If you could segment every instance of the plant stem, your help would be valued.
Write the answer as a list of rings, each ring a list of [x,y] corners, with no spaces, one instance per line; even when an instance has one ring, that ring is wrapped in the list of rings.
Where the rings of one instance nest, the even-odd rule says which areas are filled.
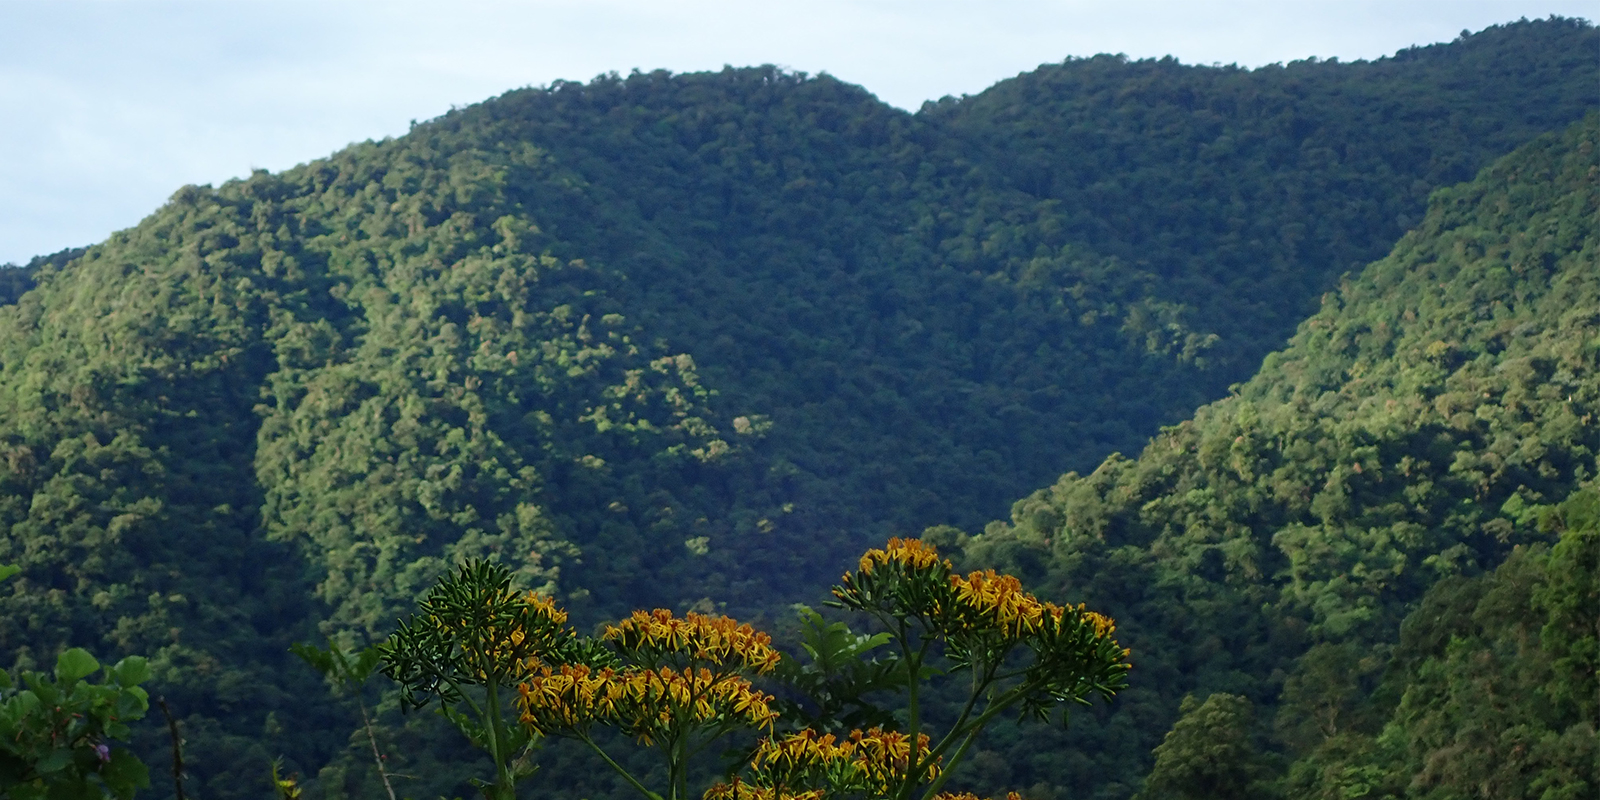
[[[632,787],[651,800],[664,800],[660,795],[649,790],[624,768],[616,762],[602,749],[597,745],[587,735],[580,735],[580,739],[601,757],[603,761],[628,782]]]
[[[969,724],[964,739],[945,767],[929,786],[922,796],[922,800],[930,800],[936,796],[948,778],[954,771],[978,735],[994,716],[1018,702],[1027,693],[1023,690],[1030,688],[1025,684],[1003,694],[1001,698],[989,704],[981,714]],[[934,751],[929,753],[930,761],[942,755],[941,751],[949,745],[958,731],[953,729],[951,733]]]
[[[183,773],[182,742],[177,721],[171,713],[165,701],[163,696],[158,696],[157,701],[167,722],[172,743],[173,761],[172,772],[174,783],[176,800],[186,800],[183,788]]]
[[[669,800],[681,800],[687,796],[687,763],[686,736],[675,737],[670,745],[671,759],[669,771],[670,779]]]
[[[390,800],[396,800],[396,796],[387,773],[376,739],[374,730],[370,718],[363,700],[358,696],[358,704],[369,741],[380,776],[388,796]]]
[[[918,756],[918,750],[920,727],[920,710],[918,698],[918,685],[920,678],[921,666],[932,640],[924,641],[914,657],[911,653],[906,627],[901,626],[902,653],[907,660],[909,725],[908,729],[909,743],[907,775],[905,781],[896,794],[896,798],[909,798],[917,781],[921,760]]]
[[[971,715],[980,696],[993,683],[992,668],[985,668],[985,677],[980,682],[978,670],[972,670],[973,682],[971,693],[959,716],[946,735],[930,752],[930,758],[936,757],[944,752],[952,741],[957,737]]]
[[[495,794],[498,800],[515,800],[514,780],[508,764],[508,755],[504,752],[506,745],[503,734],[497,683],[491,678],[485,683],[486,693],[487,723],[491,756],[495,762],[496,770]]]
[[[982,728],[983,717],[980,717],[980,724],[975,724],[956,752],[952,755],[950,763],[931,783],[923,795],[922,800],[929,800],[936,796],[950,775],[963,758],[967,750],[975,740]]]

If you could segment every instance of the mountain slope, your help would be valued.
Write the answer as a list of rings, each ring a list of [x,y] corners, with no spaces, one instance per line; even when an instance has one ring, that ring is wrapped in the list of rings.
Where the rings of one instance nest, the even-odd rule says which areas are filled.
[[[206,796],[241,796],[274,753],[310,774],[344,748],[346,716],[284,652],[288,642],[333,635],[352,645],[381,635],[439,572],[464,555],[493,555],[511,564],[527,585],[553,588],[585,623],[635,606],[700,604],[771,617],[813,594],[864,543],[943,521],[974,527],[1047,477],[1138,442],[1243,376],[1341,270],[1390,246],[1387,217],[1417,214],[1426,191],[1591,105],[1596,64],[1572,59],[1600,35],[1585,23],[1556,20],[1511,25],[1375,64],[1306,63],[1246,72],[1105,59],[1072,61],[914,115],[887,108],[858,87],[764,68],[695,75],[639,74],[516,92],[286,172],[181,191],[142,224],[82,253],[35,265],[36,287],[0,311],[0,556],[25,568],[0,600],[5,659],[34,667],[67,645],[153,656],[157,686],[190,730],[192,772]],[[1316,625],[1380,623],[1387,612],[1319,576],[1339,565],[1305,549],[1303,602],[1335,602]],[[1148,181],[1170,173],[1201,206],[1175,212]],[[1387,99],[1367,127],[1335,124],[1361,93]],[[1038,155],[1051,185],[1017,185],[1016,153]],[[1000,100],[1040,81],[1070,88],[1027,104]],[[1386,155],[1376,161],[1326,155],[1343,138]],[[1085,147],[1088,120],[1104,117],[1107,143]],[[1444,338],[1440,370],[1468,351]],[[1253,143],[1221,154],[1221,134]],[[1160,219],[1159,236],[1129,220]],[[1261,109],[1229,98],[1268,96]]]
[[[1600,603],[1600,495],[1592,489],[1579,492],[1543,516],[1541,526],[1561,534],[1555,546],[1518,547],[1494,571],[1473,577],[1451,576],[1432,587],[1402,626],[1392,659],[1378,688],[1362,702],[1362,724],[1344,726],[1291,765],[1285,787],[1294,797],[1331,798],[1365,792],[1368,797],[1418,797],[1577,798],[1591,796],[1600,785],[1599,691],[1596,686],[1597,647],[1595,607]]]
[[[1149,434],[1247,377],[1344,272],[1378,258],[1420,217],[1429,190],[1464,179],[1525,140],[1578,119],[1593,103],[1581,83],[1596,70],[1583,56],[1597,32],[1581,22],[1517,23],[1369,64],[1310,63],[1247,71],[1098,58],[1045,67],[976,96],[901,115],[852,86],[761,70],[677,77],[658,72],[516,92],[438,120],[412,134],[470,141],[483,148],[539,146],[541,167],[515,180],[515,191],[558,254],[582,257],[627,276],[618,294],[634,319],[695,357],[722,420],[755,413],[772,419],[752,472],[721,499],[742,522],[711,534],[711,555],[726,575],[740,568],[805,578],[795,589],[832,574],[816,567],[818,550],[843,555],[862,541],[941,522],[976,528],[1016,497],[1069,468],[1088,469],[1109,451],[1135,449]],[[742,590],[713,583],[712,596],[740,603]],[[1047,186],[1022,183],[1018,172],[1050,178]],[[786,545],[811,543],[798,559]]]
[[[6,598],[0,636],[19,663],[40,663],[69,642],[150,655],[160,689],[188,724],[200,789],[223,796],[254,784],[262,761],[279,751],[310,760],[342,741],[340,710],[301,702],[324,689],[286,654],[288,643],[330,633],[374,639],[452,562],[471,555],[500,554],[534,586],[553,580],[569,547],[551,529],[542,483],[559,480],[563,500],[594,512],[671,487],[675,472],[727,446],[693,414],[700,396],[690,360],[635,347],[592,271],[517,248],[521,221],[500,204],[491,170],[467,158],[404,161],[385,172],[390,181],[465,182],[460,203],[431,207],[367,181],[314,181],[361,172],[359,148],[333,164],[223,191],[185,190],[151,220],[62,267],[40,269],[37,288],[0,313],[0,434],[8,455],[3,480],[4,559],[25,567]],[[416,225],[421,213],[443,214],[446,225]],[[485,244],[475,230],[498,223],[499,235]],[[668,545],[647,543],[633,550],[637,559]],[[622,470],[632,485],[620,487],[609,471]]]
[[[1192,420],[1162,431],[1136,460],[1113,456],[1088,476],[1072,473],[1015,505],[1010,519],[965,542],[969,559],[1019,570],[1074,601],[1085,600],[1116,615],[1137,657],[1134,687],[1114,711],[1093,718],[1058,744],[1096,754],[1078,768],[1030,773],[1020,752],[1037,750],[1040,741],[1012,742],[1010,786],[1033,782],[1126,795],[1133,764],[1158,743],[1144,719],[1172,716],[1185,693],[1233,692],[1276,712],[1283,747],[1297,753],[1360,721],[1360,709],[1383,670],[1401,620],[1439,578],[1493,569],[1514,545],[1542,541],[1540,513],[1597,474],[1600,433],[1600,242],[1594,223],[1600,213],[1600,113],[1564,132],[1539,138],[1465,184],[1434,193],[1428,215],[1390,254],[1324,298],[1324,307],[1232,397],[1199,409]]]
[[[1315,306],[1315,299],[1338,275],[1378,259],[1420,219],[1430,190],[1471,179],[1486,164],[1540,133],[1564,127],[1593,107],[1593,100],[1561,91],[1562,77],[1582,74],[1592,66],[1592,50],[1569,48],[1582,22],[1552,20],[1495,27],[1452,43],[1405,49],[1391,58],[1351,64],[1305,61],[1253,70],[1185,67],[1172,60],[1127,63],[1108,57],[1048,66],[996,86],[964,102],[946,102],[928,115],[950,125],[956,152],[972,164],[990,191],[1032,208],[1072,240],[1139,271],[1160,301],[1185,305],[1189,325],[1222,336],[1205,354],[1242,381]],[[1509,125],[1475,113],[1474,107],[1514,108]],[[1543,84],[1525,86],[1511,74],[1524,71],[1545,75]]]

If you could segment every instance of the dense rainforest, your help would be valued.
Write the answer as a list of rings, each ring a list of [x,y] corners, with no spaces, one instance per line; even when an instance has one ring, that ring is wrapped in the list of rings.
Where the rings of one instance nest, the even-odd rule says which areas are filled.
[[[1291,796],[1388,796],[1375,785],[1391,783],[1394,797],[1541,796],[1507,788],[1479,796],[1472,777],[1440,762],[1500,765],[1520,743],[1480,738],[1494,728],[1473,705],[1505,706],[1487,696],[1439,707],[1416,692],[1472,694],[1467,680],[1499,681],[1487,663],[1482,674],[1406,673],[1428,659],[1470,660],[1480,653],[1470,636],[1507,639],[1484,651],[1540,649],[1540,607],[1507,600],[1475,613],[1471,605],[1503,579],[1537,595],[1554,530],[1568,527],[1554,507],[1566,501],[1582,539],[1556,545],[1577,577],[1542,601],[1564,609],[1551,653],[1526,655],[1537,667],[1506,672],[1528,683],[1527,723],[1559,736],[1575,725],[1567,761],[1595,763],[1595,556],[1591,521],[1594,492],[1567,499],[1595,480],[1600,442],[1600,181],[1600,112],[1561,133],[1544,136],[1484,171],[1476,181],[1437,191],[1427,216],[1389,254],[1329,293],[1285,349],[1267,356],[1258,375],[1154,438],[1136,460],[1114,454],[1088,475],[1071,473],[1013,506],[1011,519],[964,541],[969,559],[1008,568],[1059,595],[1085,599],[1120,620],[1143,675],[1110,711],[1079,722],[1056,746],[1079,757],[1029,768],[1040,734],[995,755],[1010,783],[1092,787],[1105,774],[1137,775],[1135,765],[1095,760],[1088,755],[1139,757],[1161,742],[1159,736],[1119,751],[1103,743],[1151,735],[1146,720],[1173,716],[1185,694],[1234,696],[1251,705],[1283,752],[1308,759],[1296,769],[1375,758],[1362,738],[1380,736],[1406,771],[1305,776]],[[1585,639],[1588,652],[1571,661],[1560,637]],[[1539,663],[1541,657],[1570,659],[1562,669]]]
[[[906,114],[839,80],[764,67],[699,74],[639,73],[516,91],[290,170],[181,191],[137,227],[0,274],[0,564],[22,567],[0,590],[0,667],[39,670],[67,647],[150,657],[151,686],[183,725],[193,797],[261,797],[269,760],[280,755],[318,797],[375,796],[350,704],[288,652],[294,642],[378,642],[441,574],[468,557],[497,558],[527,587],[554,593],[584,626],[649,606],[725,611],[781,632],[866,547],[921,532],[970,566],[1008,569],[1044,595],[1110,612],[1134,651],[1130,689],[1059,727],[999,729],[974,754],[969,786],[1035,798],[1165,796],[1401,797],[1532,796],[1593,780],[1595,702],[1581,619],[1593,615],[1595,458],[1600,267],[1596,250],[1596,29],[1578,20],[1513,23],[1371,62],[1303,61],[1248,70],[1106,56],[1064,62]],[[379,728],[413,797],[471,792],[450,767],[473,757],[428,715],[401,716],[391,695],[379,705]],[[552,754],[540,774],[560,797],[624,796],[580,761]],[[1541,699],[1511,706],[1477,703],[1474,680]],[[145,760],[159,764],[167,731],[151,724],[134,733]],[[1234,746],[1233,771],[1207,773],[1211,743]]]

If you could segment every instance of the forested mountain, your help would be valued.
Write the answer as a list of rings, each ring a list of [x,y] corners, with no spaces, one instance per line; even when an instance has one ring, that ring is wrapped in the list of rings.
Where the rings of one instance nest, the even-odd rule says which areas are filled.
[[[1341,763],[1393,759],[1406,769],[1302,774],[1290,796],[1387,796],[1479,796],[1456,764],[1510,759],[1509,744],[1485,740],[1463,719],[1434,719],[1420,732],[1417,718],[1451,713],[1418,694],[1457,677],[1418,667],[1424,657],[1458,662],[1475,657],[1477,643],[1451,643],[1456,628],[1483,625],[1473,636],[1516,639],[1514,630],[1532,628],[1534,640],[1493,646],[1537,650],[1543,615],[1525,599],[1537,587],[1551,528],[1572,527],[1588,539],[1566,543],[1564,568],[1580,574],[1546,599],[1593,635],[1595,577],[1592,522],[1552,523],[1549,508],[1596,478],[1600,435],[1600,113],[1564,132],[1542,137],[1487,169],[1476,181],[1436,192],[1428,215],[1390,254],[1332,292],[1285,349],[1267,357],[1258,376],[1154,438],[1136,460],[1113,455],[1087,476],[1073,473],[1014,505],[1011,520],[966,541],[966,552],[977,564],[997,564],[1114,614],[1127,633],[1139,678],[1113,709],[1082,721],[1057,742],[1073,758],[1040,762],[1038,734],[996,754],[997,779],[1012,787],[1036,782],[1121,796],[1133,783],[1109,787],[1106,775],[1127,779],[1161,738],[1149,720],[1174,715],[1184,694],[1228,693],[1253,702],[1286,753]],[[1563,667],[1526,673],[1531,738],[1543,723],[1559,738],[1573,724],[1568,763],[1595,752],[1593,655],[1574,650]],[[1471,604],[1509,580],[1511,595],[1475,616]],[[1525,774],[1488,796],[1539,796]],[[1547,680],[1585,685],[1535,701]],[[1593,493],[1571,505],[1573,520],[1592,518]],[[1384,756],[1353,745],[1381,733]],[[1423,789],[1436,782],[1455,787],[1432,795],[1407,781],[1413,774]],[[1517,565],[1475,581],[1515,552]],[[1374,793],[1339,793],[1365,781]],[[1392,711],[1398,731],[1382,728]]]
[[[1428,191],[1463,179],[1532,136],[1575,120],[1594,103],[1574,81],[1595,71],[1581,49],[1595,31],[1564,22],[1517,25],[1370,64],[1299,63],[1251,71],[1101,57],[1042,68],[971,98],[931,105],[912,117],[885,108],[856,87],[760,70],[701,76],[640,75],[509,95],[437,121],[438,135],[470,136],[481,147],[535,141],[553,179],[528,178],[518,197],[564,253],[619,270],[629,278],[622,294],[637,320],[691,353],[720,397],[721,416],[764,414],[775,422],[761,451],[783,475],[756,474],[727,501],[749,512],[734,537],[759,530],[763,517],[779,531],[885,533],[945,522],[973,528],[1002,513],[1007,502],[1069,468],[1088,469],[1109,451],[1135,451],[1158,424],[1174,422],[1253,372],[1341,275],[1381,256],[1421,215]],[[826,578],[803,563],[779,563],[777,571]],[[748,545],[732,549],[748,564]]]
[[[60,267],[86,253],[86,248],[68,248],[49,255],[33,257],[27,265],[0,264],[0,305],[7,305],[16,303],[22,295],[35,285],[34,277],[42,266]]]
[[[1600,33],[1585,22],[1519,22],[1370,63],[1302,62],[1251,70],[1105,57],[1070,60],[908,115],[841,81],[760,68],[691,75],[648,73],[520,90],[291,170],[181,191],[143,223],[87,250],[34,261],[13,283],[26,293],[0,312],[0,560],[24,567],[0,592],[0,655],[9,666],[39,667],[68,645],[151,656],[156,687],[186,726],[194,791],[204,798],[257,796],[266,760],[282,753],[329,797],[369,784],[344,752],[350,716],[286,650],[293,640],[375,641],[452,562],[493,555],[591,622],[637,606],[716,607],[777,622],[795,600],[813,601],[861,547],[935,524],[952,545],[1053,476],[1156,439],[1137,461],[1117,457],[1017,504],[1013,521],[966,541],[968,560],[1016,568],[1074,602],[1090,598],[1122,616],[1135,648],[1135,688],[1111,711],[1080,715],[1065,738],[991,743],[980,784],[1120,798],[1134,792],[1186,692],[1240,694],[1270,712],[1320,664],[1385,641],[1437,577],[1490,570],[1516,542],[1541,540],[1534,517],[1594,472],[1594,384],[1593,121],[1533,145],[1465,187],[1430,194],[1593,109]],[[453,755],[395,717],[385,720],[414,773]],[[1250,376],[1328,291],[1322,309],[1235,396],[1163,430]],[[1295,753],[1323,753],[1321,738],[1286,734]]]

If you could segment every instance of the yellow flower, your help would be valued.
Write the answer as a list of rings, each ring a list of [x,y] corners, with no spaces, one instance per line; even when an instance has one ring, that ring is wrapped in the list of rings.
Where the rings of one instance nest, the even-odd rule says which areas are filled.
[[[771,645],[770,636],[725,616],[714,617],[690,612],[680,619],[664,608],[652,612],[636,611],[629,618],[605,627],[603,638],[613,641],[625,652],[637,653],[650,651],[679,654],[718,666],[733,666],[763,674],[776,667],[782,656]]]
[[[716,783],[704,795],[704,800],[822,800],[826,795],[825,789],[817,789],[796,793],[744,782],[736,777],[732,784]]]
[[[1092,624],[1095,629],[1097,638],[1107,637],[1115,632],[1115,625],[1113,620],[1094,611],[1085,611],[1080,603],[1079,610],[1084,620]]]
[[[749,762],[752,782],[718,786],[706,795],[707,800],[743,800],[747,798],[809,798],[823,796],[803,787],[821,784],[830,789],[852,794],[864,793],[876,797],[885,796],[907,781],[912,755],[911,739],[906,734],[875,728],[867,731],[854,730],[844,740],[808,729],[781,737],[763,739]],[[940,773],[937,760],[929,761],[929,737],[924,734],[917,736],[916,758],[919,763],[915,780],[920,783],[936,779]]]
[[[910,738],[902,733],[873,728],[867,731],[855,730],[850,733],[853,761],[860,779],[874,792],[884,795],[908,776],[912,754]],[[919,782],[933,781],[941,771],[937,761],[921,764],[920,775],[913,777]],[[922,763],[927,759],[930,741],[927,734],[919,734],[917,742],[917,760]]]
[[[890,539],[883,549],[872,549],[863,554],[859,562],[859,573],[870,575],[876,565],[882,564],[899,563],[913,569],[925,569],[939,562],[937,551],[935,547],[918,539],[903,539],[896,537]],[[949,561],[944,561],[946,568],[950,568]]]
[[[959,602],[983,620],[1014,636],[1038,631],[1048,618],[1053,617],[1052,606],[1023,591],[1019,580],[1013,576],[997,574],[994,570],[974,572],[965,578],[952,574],[949,579]]]
[[[529,591],[526,596],[527,603],[542,616],[546,618],[554,625],[563,625],[569,617],[565,611],[556,606],[554,598]]]
[[[734,717],[755,726],[769,725],[778,714],[770,708],[772,697],[754,689],[752,684],[742,677],[716,674],[709,670],[637,669],[592,671],[585,665],[565,665],[557,669],[544,665],[519,688],[522,723],[544,735],[581,731],[594,722],[614,725],[648,745],[674,727],[692,724],[715,724]]]
[[[779,766],[795,769],[808,766],[821,766],[833,761],[850,758],[854,746],[851,742],[837,743],[833,734],[818,735],[814,730],[808,728],[780,739],[763,739],[752,758],[751,763],[756,766]]]

